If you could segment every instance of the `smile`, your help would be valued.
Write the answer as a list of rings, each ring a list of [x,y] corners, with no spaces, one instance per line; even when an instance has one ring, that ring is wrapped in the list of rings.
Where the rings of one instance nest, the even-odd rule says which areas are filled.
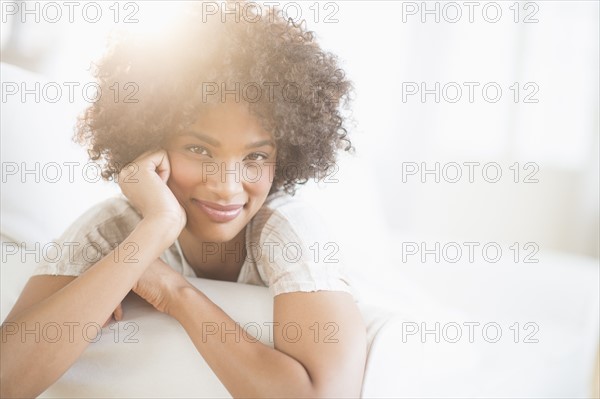
[[[206,214],[210,220],[214,222],[221,223],[225,223],[234,220],[241,212],[244,206],[243,204],[225,205],[221,205],[214,203],[192,199],[193,204]]]

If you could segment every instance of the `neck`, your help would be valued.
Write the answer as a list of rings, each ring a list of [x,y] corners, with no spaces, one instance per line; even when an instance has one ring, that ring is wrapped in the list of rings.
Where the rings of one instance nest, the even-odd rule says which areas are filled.
[[[185,259],[198,277],[220,280],[236,281],[246,256],[245,239],[245,227],[233,239],[227,242],[212,242],[199,238],[186,229],[183,230],[179,237],[179,242]]]

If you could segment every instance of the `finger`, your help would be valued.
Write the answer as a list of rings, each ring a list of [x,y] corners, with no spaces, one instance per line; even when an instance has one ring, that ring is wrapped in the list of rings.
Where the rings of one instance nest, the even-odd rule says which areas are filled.
[[[123,313],[122,306],[120,303],[115,310],[113,314],[116,321],[118,321],[122,320],[123,316]]]
[[[170,173],[170,165],[168,157],[166,151],[161,151],[156,154],[160,156],[156,158],[158,162],[155,169],[157,174],[158,174],[162,181],[166,183],[169,177]]]
[[[137,179],[133,176],[139,171],[139,165],[134,161],[123,167],[119,173],[118,179],[119,184],[124,183],[137,183]]]

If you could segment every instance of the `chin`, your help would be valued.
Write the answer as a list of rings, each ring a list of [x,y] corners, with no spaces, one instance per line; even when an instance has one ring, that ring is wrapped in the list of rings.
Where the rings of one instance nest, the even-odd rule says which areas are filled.
[[[204,225],[201,227],[197,225],[187,225],[186,228],[195,236],[202,239],[203,241],[208,242],[222,243],[232,241],[240,232],[244,226],[233,225],[230,223],[224,223],[220,224],[216,223],[211,223],[208,225]]]

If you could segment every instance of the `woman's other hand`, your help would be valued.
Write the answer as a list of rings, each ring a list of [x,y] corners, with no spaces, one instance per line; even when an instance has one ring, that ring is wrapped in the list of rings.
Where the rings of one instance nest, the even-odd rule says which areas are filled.
[[[145,271],[131,290],[145,300],[161,312],[168,313],[170,308],[174,303],[174,299],[178,292],[182,287],[191,287],[187,280],[159,258],[154,261]],[[110,324],[113,317],[116,322],[123,320],[123,311],[121,302],[117,307],[109,319],[104,323],[103,328]]]
[[[193,286],[181,275],[159,258],[150,265],[142,275],[133,288],[134,292],[161,312],[169,314],[172,306],[174,305],[176,297],[182,288]]]

